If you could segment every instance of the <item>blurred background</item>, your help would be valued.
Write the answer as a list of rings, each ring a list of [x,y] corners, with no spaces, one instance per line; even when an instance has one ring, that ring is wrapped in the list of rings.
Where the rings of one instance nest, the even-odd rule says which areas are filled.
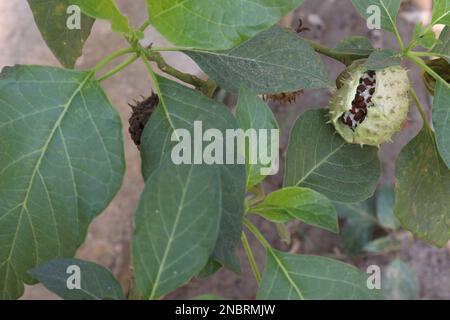
[[[394,143],[382,147],[380,153],[383,169],[383,177],[375,197],[363,203],[337,207],[341,218],[341,235],[336,235],[294,222],[288,226],[292,236],[289,243],[280,239],[274,226],[262,221],[257,222],[274,245],[286,251],[327,256],[354,264],[363,270],[370,265],[380,265],[385,277],[383,285],[388,297],[395,299],[450,299],[450,248],[437,249],[413,239],[409,233],[401,230],[392,215],[394,171],[395,160],[400,150],[420,130],[421,122],[415,108],[411,108],[410,120],[403,131],[395,137]],[[118,75],[102,83],[112,103],[121,113],[126,141],[127,172],[121,191],[105,211],[91,226],[84,246],[79,249],[77,257],[99,263],[109,268],[124,286],[128,288],[131,271],[129,246],[132,230],[133,213],[143,185],[140,169],[139,153],[128,135],[128,119],[131,111],[127,104],[151,93],[151,86],[144,66],[137,62]],[[305,0],[303,5],[280,23],[287,27],[297,28],[300,18],[309,30],[301,33],[303,37],[313,39],[331,47],[344,37],[355,35],[368,36],[375,47],[396,47],[394,38],[388,33],[368,30],[364,21],[353,8],[350,0]],[[0,0],[0,68],[16,64],[35,64],[60,66],[45,44],[35,25],[26,0]],[[195,280],[165,298],[171,299],[188,299],[201,294],[216,294],[232,299],[254,299],[257,287],[241,246],[238,251],[242,262],[242,275],[236,275],[224,269],[209,279]],[[323,90],[307,92],[297,97],[296,102],[288,105],[270,104],[278,119],[282,131],[281,154],[287,145],[288,133],[296,117],[307,109],[326,106],[331,93]],[[119,35],[112,33],[107,22],[97,21],[76,68],[90,68],[103,57],[126,44]],[[431,17],[432,0],[403,0],[399,20],[399,27],[404,38],[409,39],[415,23],[419,21],[427,23]],[[144,1],[116,0],[119,7],[127,14],[134,25],[138,25],[147,19]],[[189,58],[177,53],[168,53],[163,55],[171,65],[184,71],[204,77],[201,71]],[[57,298],[40,285],[27,288],[23,299],[52,299]],[[412,70],[410,74],[420,98],[429,111],[430,104],[416,68],[408,65]],[[323,56],[331,80],[335,79],[344,66]],[[150,28],[145,35],[144,44],[166,44],[159,34]],[[283,172],[270,178],[264,183],[267,193],[281,186]],[[255,240],[250,239],[255,248],[257,260],[263,265],[264,253]],[[236,97],[229,95],[226,100],[232,104]]]

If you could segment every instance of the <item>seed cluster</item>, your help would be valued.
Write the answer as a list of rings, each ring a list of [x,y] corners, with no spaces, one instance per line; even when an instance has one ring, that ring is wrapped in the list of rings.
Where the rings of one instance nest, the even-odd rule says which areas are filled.
[[[368,113],[368,109],[374,106],[372,99],[376,86],[376,72],[372,70],[368,71],[362,75],[359,81],[359,85],[356,92],[354,100],[352,102],[352,106],[350,110],[343,113],[341,117],[341,121],[345,124],[349,126],[353,131],[366,119]]]

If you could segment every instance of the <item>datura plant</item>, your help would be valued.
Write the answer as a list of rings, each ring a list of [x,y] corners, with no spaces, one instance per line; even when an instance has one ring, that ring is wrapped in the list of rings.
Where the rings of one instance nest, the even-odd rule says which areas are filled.
[[[133,26],[112,0],[27,0],[43,39],[64,67],[27,65],[3,66],[0,76],[0,299],[17,299],[23,295],[25,286],[40,283],[64,299],[160,299],[195,278],[208,278],[224,267],[239,274],[242,265],[235,251],[242,245],[258,285],[257,299],[383,299],[384,293],[371,285],[366,271],[327,257],[284,252],[274,248],[258,227],[260,219],[269,221],[286,242],[291,235],[286,223],[296,221],[339,234],[336,206],[360,204],[375,194],[380,178],[379,146],[395,139],[395,133],[403,129],[411,112],[419,112],[424,123],[420,132],[403,148],[396,162],[394,214],[403,228],[430,245],[442,247],[450,240],[450,88],[449,81],[450,43],[450,6],[448,0],[435,0],[430,25],[417,24],[409,42],[404,41],[396,26],[401,0],[352,0],[355,11],[398,40],[394,48],[374,48],[367,37],[355,36],[341,39],[333,49],[308,38],[307,27],[285,29],[277,23],[293,10],[301,10],[302,0],[141,0],[148,8],[148,19],[140,26]],[[126,167],[120,116],[102,89],[102,83],[136,62],[147,72],[153,86],[128,106],[116,106],[130,110],[129,132],[140,151],[145,185],[135,212],[131,245],[132,275],[125,290],[104,266],[73,258],[78,248],[83,244],[89,225],[106,208],[120,188]],[[314,89],[333,94],[327,106],[307,110],[294,122],[284,158],[278,162],[278,124],[267,102],[302,104],[302,93]],[[123,36],[125,45],[101,60],[94,67],[80,71],[74,67],[97,19],[109,21],[111,31]],[[185,73],[169,65],[161,53],[170,51],[189,56],[205,73],[205,78]],[[433,96],[431,110],[424,109],[409,78],[419,67],[424,86]],[[244,144],[237,146],[240,156],[224,159],[229,133],[247,132]],[[266,195],[263,180],[283,166],[284,176],[282,187]],[[335,89],[320,56],[331,58],[343,68]],[[144,31],[154,27],[171,46],[143,45]],[[265,266],[257,264],[249,236],[266,251]],[[237,94],[237,105],[224,105],[224,94]],[[436,24],[444,26],[439,38],[433,31]]]

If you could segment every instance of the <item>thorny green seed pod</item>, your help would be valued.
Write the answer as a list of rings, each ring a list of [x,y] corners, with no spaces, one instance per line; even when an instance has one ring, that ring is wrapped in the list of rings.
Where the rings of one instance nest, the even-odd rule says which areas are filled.
[[[400,66],[389,67],[381,70],[367,70],[358,62],[348,68],[340,78],[340,87],[336,92],[330,102],[330,118],[339,134],[348,142],[363,145],[378,146],[383,143],[390,141],[394,133],[400,130],[407,117],[409,108],[409,82],[407,71]]]

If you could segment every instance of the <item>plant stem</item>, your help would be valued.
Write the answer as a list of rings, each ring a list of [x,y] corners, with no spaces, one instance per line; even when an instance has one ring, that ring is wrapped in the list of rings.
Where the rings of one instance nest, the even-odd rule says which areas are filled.
[[[139,30],[143,32],[144,31],[148,28],[147,27],[151,25],[150,19],[149,19],[143,23],[142,26],[140,26]]]
[[[419,57],[435,57],[446,58],[449,56],[444,54],[439,53],[424,51],[426,52],[411,51],[410,54]]]
[[[245,251],[254,274],[257,284],[259,285],[261,281],[261,276],[255,259],[250,245],[246,236],[244,232],[242,232],[241,236],[241,240]]]
[[[167,74],[172,76],[188,84],[190,84],[199,89],[204,93],[207,94],[212,90],[212,86],[216,86],[210,81],[205,81],[195,76],[190,74],[184,73],[174,68],[168,64],[164,59],[159,52],[152,50],[154,49],[150,49],[145,51],[148,60],[155,62],[160,70]]]
[[[256,226],[254,226],[248,218],[244,218],[244,224],[252,233],[266,250],[268,255],[269,253],[276,262],[284,275],[290,284],[294,289],[301,300],[305,299],[304,297],[286,269],[279,257],[277,256],[272,247],[261,233]]]
[[[430,67],[420,58],[414,54],[413,55],[411,52],[407,53],[407,57],[413,62],[421,68],[432,76],[436,81],[440,81],[450,89],[450,84],[449,84],[438,74]]]
[[[419,112],[423,120],[425,128],[426,127],[430,132],[431,130],[430,125],[429,125],[427,116],[426,115],[424,110],[416,93],[414,89],[411,86],[410,93],[411,97],[412,97]]]
[[[102,76],[98,78],[98,81],[101,82],[111,77],[117,73],[124,69],[128,66],[133,63],[138,59],[139,59],[139,55],[134,55],[134,56],[123,62],[108,72]]]
[[[151,66],[148,60],[145,52],[143,48],[142,47],[142,52],[141,50],[140,56],[145,65],[150,76],[152,80],[154,89],[156,92],[158,96],[167,119],[171,127],[174,131],[176,134],[176,128],[173,123],[169,112],[166,106],[164,99],[164,97],[161,91],[156,75]]]
[[[269,243],[261,233],[256,226],[254,226],[248,218],[244,218],[244,224],[252,233],[257,239],[264,248],[271,251],[272,249],[271,245]]]
[[[336,60],[346,65],[350,65],[352,60],[348,55],[337,52],[315,41],[308,39],[306,39],[302,38],[307,42],[308,42],[311,47],[317,52],[328,57]]]
[[[113,60],[121,56],[134,52],[134,49],[132,48],[125,48],[114,52],[110,55],[105,58],[95,65],[93,69],[91,70],[96,73],[106,66],[108,64]]]

